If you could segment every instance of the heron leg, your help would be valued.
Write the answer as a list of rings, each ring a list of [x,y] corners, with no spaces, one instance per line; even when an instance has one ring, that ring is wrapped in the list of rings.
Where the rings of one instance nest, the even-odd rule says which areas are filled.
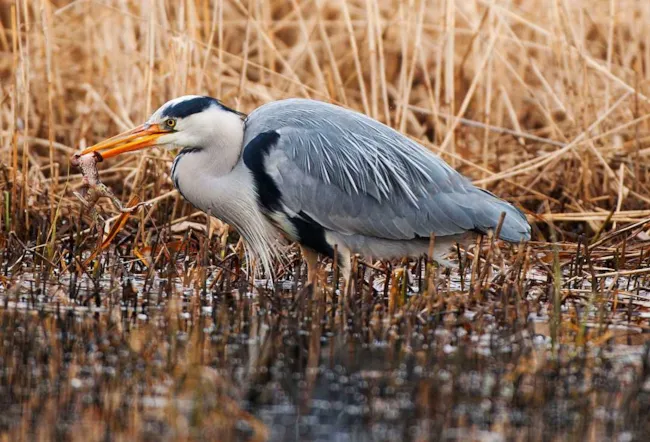
[[[351,284],[350,284],[352,272],[351,254],[350,250],[346,248],[342,248],[340,251],[341,255],[341,261],[339,264],[341,272],[344,282],[343,288],[343,292],[346,296],[351,289]]]
[[[307,265],[307,285],[315,285],[318,275],[318,254],[314,251],[301,245],[300,247],[302,255]]]

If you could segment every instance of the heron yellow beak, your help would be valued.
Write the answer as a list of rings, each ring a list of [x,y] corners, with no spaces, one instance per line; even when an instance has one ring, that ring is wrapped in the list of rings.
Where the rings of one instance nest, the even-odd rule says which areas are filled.
[[[162,128],[157,124],[144,124],[135,128],[110,138],[104,141],[83,150],[80,155],[96,152],[104,159],[116,156],[121,154],[154,146],[158,138],[170,132]]]

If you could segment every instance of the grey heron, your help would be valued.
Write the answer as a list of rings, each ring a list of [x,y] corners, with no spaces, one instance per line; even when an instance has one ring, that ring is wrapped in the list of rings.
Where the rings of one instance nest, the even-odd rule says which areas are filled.
[[[513,205],[474,185],[435,154],[392,128],[363,114],[328,103],[306,99],[287,99],[268,103],[245,115],[208,96],[189,95],[167,101],[144,124],[84,150],[82,154],[97,152],[104,158],[154,146],[178,149],[170,173],[173,183],[183,197],[199,209],[235,227],[243,237],[248,248],[268,272],[277,254],[277,240],[284,238],[300,244],[308,269],[308,283],[316,281],[318,254],[333,258],[336,250],[346,284],[350,275],[350,256],[355,253],[379,259],[427,254],[431,234],[435,235],[434,261],[442,262],[452,247],[496,228],[501,216],[505,212],[499,238],[509,242],[520,242],[530,239],[530,226],[524,214]]]

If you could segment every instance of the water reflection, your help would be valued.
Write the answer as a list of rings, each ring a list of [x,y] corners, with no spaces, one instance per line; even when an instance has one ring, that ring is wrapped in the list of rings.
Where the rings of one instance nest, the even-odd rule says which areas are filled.
[[[33,276],[23,274],[20,288],[2,292],[0,370],[0,430],[9,436],[24,435],[37,438],[68,437],[83,428],[90,434],[150,439],[211,438],[222,440],[297,440],[344,441],[540,439],[559,435],[578,440],[597,433],[604,438],[633,437],[649,430],[647,416],[650,409],[650,376],[647,337],[644,328],[625,320],[608,326],[607,333],[598,333],[597,309],[584,308],[584,343],[578,346],[570,320],[572,309],[563,309],[567,319],[557,342],[552,341],[549,312],[539,296],[533,277],[525,299],[495,291],[476,296],[462,290],[459,274],[441,280],[435,293],[419,291],[416,282],[392,312],[380,277],[349,298],[327,290],[309,291],[289,280],[278,282],[270,292],[258,295],[246,284],[232,280],[227,288],[208,277],[204,284],[186,285],[181,277],[166,278],[157,273],[147,279],[137,275],[118,279],[108,273],[100,278],[101,302],[94,303],[95,282],[61,275],[58,290],[68,293],[68,284],[77,284],[77,301],[56,293],[32,294]]]

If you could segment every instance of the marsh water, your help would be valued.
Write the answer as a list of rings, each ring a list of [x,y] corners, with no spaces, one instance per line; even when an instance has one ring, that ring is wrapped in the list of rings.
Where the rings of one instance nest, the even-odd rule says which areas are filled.
[[[488,292],[472,299],[457,272],[440,278],[436,295],[420,293],[414,281],[398,308],[391,307],[380,277],[346,303],[340,293],[298,288],[292,280],[279,281],[273,289],[268,281],[253,282],[263,291],[253,290],[247,280],[213,286],[213,271],[207,270],[203,284],[189,284],[181,277],[164,278],[164,272],[130,275],[108,273],[96,279],[59,274],[57,280],[44,282],[37,274],[22,273],[18,284],[1,292],[0,408],[0,429],[7,434],[77,440],[79,430],[100,438],[251,440],[380,441],[411,440],[612,440],[641,440],[649,429],[650,401],[649,337],[638,307],[630,317],[631,303],[619,300],[620,320],[601,322],[595,302],[582,305],[583,338],[575,340],[568,304],[560,306],[563,321],[553,323],[539,274],[539,288],[532,283],[523,299],[514,293]],[[648,303],[649,293],[639,288],[634,302]]]

